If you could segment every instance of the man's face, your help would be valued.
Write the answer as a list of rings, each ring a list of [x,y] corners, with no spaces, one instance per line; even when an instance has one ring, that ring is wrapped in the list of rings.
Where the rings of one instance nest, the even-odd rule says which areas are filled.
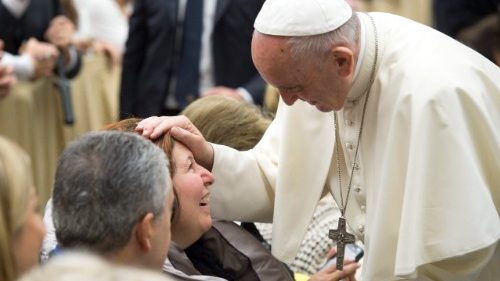
[[[163,214],[154,222],[155,234],[152,240],[151,255],[152,261],[150,265],[156,269],[161,267],[166,259],[171,238],[171,218],[174,198],[173,189],[170,185],[168,193],[166,197],[166,203]]]
[[[287,38],[283,37],[267,36],[255,32],[252,43],[252,57],[255,65],[264,80],[278,89],[283,101],[288,105],[294,104],[296,100],[300,99],[314,106],[319,110],[325,112],[342,109],[346,97],[350,87],[349,81],[339,76],[337,72],[336,63],[333,54],[326,56],[324,62],[317,59],[310,61],[301,61],[291,56],[288,45],[286,44]]]

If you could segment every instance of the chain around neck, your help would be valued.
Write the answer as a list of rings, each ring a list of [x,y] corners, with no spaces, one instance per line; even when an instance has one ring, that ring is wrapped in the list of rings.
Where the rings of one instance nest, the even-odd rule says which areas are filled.
[[[361,121],[358,131],[358,134],[355,152],[352,164],[351,172],[349,178],[347,192],[346,196],[345,203],[344,202],[342,184],[342,177],[340,161],[339,153],[340,139],[339,135],[340,131],[338,124],[338,119],[337,112],[333,111],[334,119],[334,125],[336,137],[336,157],[338,177],[340,196],[340,205],[341,217],[344,217],[346,210],[352,185],[353,174],[355,169],[357,165],[357,160],[360,143],[365,117],[366,107],[371,89],[373,85],[375,74],[375,70],[378,59],[378,36],[376,26],[372,17],[368,13],[367,15],[371,21],[374,30],[375,44],[375,51],[374,62],[371,71],[370,81],[369,84],[363,105]]]

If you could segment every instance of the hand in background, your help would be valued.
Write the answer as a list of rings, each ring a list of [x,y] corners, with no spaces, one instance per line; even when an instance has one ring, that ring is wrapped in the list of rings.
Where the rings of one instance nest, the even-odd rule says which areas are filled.
[[[17,80],[15,74],[14,76],[14,71],[13,67],[0,64],[0,98],[1,98],[7,95],[10,91],[11,87],[15,84]],[[3,50],[4,44],[2,40],[0,40],[0,62],[1,62],[3,54]]]
[[[54,45],[36,40],[35,38],[30,38],[27,42],[22,45],[19,51],[20,54],[24,55],[28,55],[31,57],[34,67],[34,77],[32,78],[37,78],[51,75],[55,66],[56,61],[59,54],[58,49]]]
[[[1,98],[9,94],[10,90],[17,80],[12,67],[10,66],[0,65],[0,98]]]
[[[103,54],[106,56],[113,66],[116,66],[121,65],[122,60],[122,56],[118,49],[112,46],[112,45],[105,42],[99,41],[94,41],[92,45],[92,49],[98,54]]]
[[[45,37],[47,40],[49,42],[60,48],[66,48],[70,46],[72,42],[73,36],[75,32],[75,26],[67,17],[63,16],[58,16],[53,18],[45,34]]]
[[[201,94],[202,97],[215,95],[226,96],[237,99],[237,100],[241,101],[245,101],[243,97],[241,96],[237,90],[237,89],[222,86],[218,86],[209,89],[205,91]]]
[[[94,42],[90,37],[86,37],[82,38],[74,39],[72,41],[73,47],[74,45],[76,49],[82,53],[86,53],[88,50],[88,49],[92,48],[92,46]]]

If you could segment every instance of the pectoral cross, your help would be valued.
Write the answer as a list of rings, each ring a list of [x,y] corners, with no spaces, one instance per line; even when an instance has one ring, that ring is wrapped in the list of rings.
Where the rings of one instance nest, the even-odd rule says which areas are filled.
[[[351,234],[346,231],[346,221],[344,217],[340,217],[338,221],[338,228],[333,230],[329,230],[329,238],[335,241],[337,250],[336,257],[337,255],[336,262],[336,267],[339,271],[343,269],[344,258],[345,244],[355,243],[355,235]]]

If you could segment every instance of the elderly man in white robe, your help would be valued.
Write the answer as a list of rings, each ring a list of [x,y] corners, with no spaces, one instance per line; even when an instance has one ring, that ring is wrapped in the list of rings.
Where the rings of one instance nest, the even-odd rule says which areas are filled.
[[[281,100],[276,117],[260,143],[250,151],[238,152],[226,147],[205,142],[198,130],[184,117],[152,117],[137,126],[145,135],[154,138],[162,131],[171,130],[172,135],[189,146],[199,161],[212,170],[217,179],[213,187],[211,204],[214,216],[227,219],[250,221],[273,221],[272,253],[284,261],[290,261],[296,252],[318,200],[327,193],[332,194],[341,210],[340,222],[346,222],[366,246],[361,278],[368,281],[405,280],[498,280],[500,273],[500,249],[497,245],[500,235],[500,69],[481,55],[458,42],[430,28],[397,16],[381,13],[353,13],[344,0],[267,0],[256,20],[252,48],[253,60],[262,77],[280,91]],[[334,239],[345,237],[341,228],[331,232]]]

